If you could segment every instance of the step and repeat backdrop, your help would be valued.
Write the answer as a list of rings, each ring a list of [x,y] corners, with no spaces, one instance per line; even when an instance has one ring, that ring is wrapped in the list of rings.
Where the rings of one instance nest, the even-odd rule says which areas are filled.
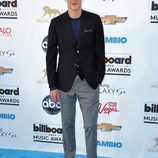
[[[98,138],[97,145],[99,157],[124,158],[157,158],[158,154],[158,66],[157,57],[158,59],[158,0],[87,0],[83,0],[83,9],[100,15],[104,29],[106,54],[105,56],[106,70],[105,77],[100,87],[100,102],[98,111],[99,115],[98,122]],[[48,29],[51,19],[61,14],[67,10],[67,5],[65,0],[0,0],[0,152],[11,149],[18,153],[20,151],[28,151],[51,152],[52,158],[55,154],[63,155],[62,136],[62,130],[60,108],[60,102],[55,103],[50,100],[49,91],[47,81],[45,60],[47,47],[47,39]],[[76,130],[77,154],[84,158],[85,152],[83,122],[79,104],[77,102]]]

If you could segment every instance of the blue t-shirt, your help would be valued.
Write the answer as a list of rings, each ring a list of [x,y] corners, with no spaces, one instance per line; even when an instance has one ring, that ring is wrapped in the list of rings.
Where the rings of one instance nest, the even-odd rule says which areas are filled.
[[[80,20],[81,22],[80,18],[78,18],[74,19],[70,18],[72,28],[76,41],[78,42],[79,35],[80,27]]]

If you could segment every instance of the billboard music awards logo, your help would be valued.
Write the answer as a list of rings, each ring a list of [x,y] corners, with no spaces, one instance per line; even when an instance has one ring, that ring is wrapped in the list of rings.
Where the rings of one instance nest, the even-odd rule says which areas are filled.
[[[17,0],[2,0],[4,1],[0,1],[0,19],[17,19],[18,18],[17,7]]]
[[[42,12],[41,17],[38,17],[37,19],[37,23],[50,23],[50,20],[55,17],[63,13],[63,10],[60,11],[60,10],[53,8],[50,7],[46,5],[41,8]]]
[[[153,124],[158,124],[158,103],[147,102],[146,104],[145,102],[144,109],[144,123]]]
[[[151,10],[150,23],[158,23],[158,0],[153,0],[155,1],[152,0],[151,3]]]
[[[106,70],[105,74],[110,75],[117,75],[130,76],[131,74],[131,68],[132,60],[132,56],[128,54],[106,54],[105,61],[106,66]]]
[[[15,56],[15,52],[14,51],[10,49],[11,50],[0,50],[0,57],[9,57],[7,58]]]
[[[9,27],[0,27],[0,36],[8,37],[12,36],[12,29]]]
[[[127,17],[121,17],[114,15],[107,15],[103,17],[101,17],[101,19],[103,23],[103,24],[114,25],[118,23],[125,23],[127,19]]]
[[[0,105],[7,105],[5,106],[9,105],[14,106],[19,106],[19,87],[15,86],[4,86],[0,85]]]
[[[113,112],[119,112],[118,107],[118,106],[117,102],[110,102],[106,103],[100,103],[99,106],[98,113],[101,114],[107,114],[108,115]]]
[[[52,143],[62,144],[63,143],[62,138],[62,129],[61,125],[53,124],[48,124],[38,123],[34,123],[33,126],[33,141],[37,142]]]
[[[98,124],[97,127],[99,130],[107,132],[116,131],[120,131],[122,127],[123,126],[113,125],[110,123],[100,123],[102,124]]]

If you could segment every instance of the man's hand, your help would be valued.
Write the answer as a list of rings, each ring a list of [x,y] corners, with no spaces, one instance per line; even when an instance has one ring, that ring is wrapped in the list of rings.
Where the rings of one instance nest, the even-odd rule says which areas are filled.
[[[59,95],[58,90],[55,89],[55,90],[50,91],[50,96],[52,101],[55,102],[59,101]]]

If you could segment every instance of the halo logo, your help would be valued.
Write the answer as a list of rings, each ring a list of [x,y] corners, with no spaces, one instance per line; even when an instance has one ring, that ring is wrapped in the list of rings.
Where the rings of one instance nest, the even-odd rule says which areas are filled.
[[[51,115],[55,115],[59,113],[60,111],[60,102],[59,101],[57,102],[52,102],[50,96],[46,96],[43,100],[42,102],[42,106],[45,111],[49,114]]]
[[[43,40],[41,45],[44,52],[46,53],[47,52],[48,42],[48,36],[46,36]]]
[[[11,0],[13,1],[9,0],[8,1],[6,0],[7,1],[3,0],[5,1],[0,1],[0,18],[7,19],[17,19],[17,0]]]
[[[8,27],[0,27],[0,36],[6,36],[4,37],[12,36],[12,29]]]

